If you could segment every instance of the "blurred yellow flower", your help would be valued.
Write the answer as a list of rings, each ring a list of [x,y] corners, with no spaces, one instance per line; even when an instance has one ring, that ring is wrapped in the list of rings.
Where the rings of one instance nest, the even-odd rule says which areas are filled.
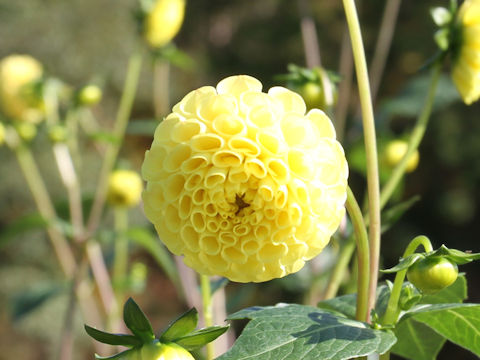
[[[141,195],[143,188],[143,183],[141,177],[137,172],[128,170],[115,170],[110,176],[108,185],[107,200],[110,205],[116,206],[131,207],[137,205],[140,201]]]
[[[179,31],[183,22],[185,7],[185,0],[156,0],[151,10],[147,13],[144,25],[144,35],[147,42],[151,47],[158,48],[162,47],[171,41]]]
[[[142,176],[147,182],[147,187],[143,194],[145,213],[156,229],[161,239],[174,254],[184,255],[184,262],[202,274],[221,275],[238,282],[259,282],[281,277],[300,270],[306,261],[321,253],[344,216],[348,170],[342,146],[335,140],[335,131],[330,120],[321,110],[313,109],[306,114],[306,106],[301,96],[283,87],[273,87],[266,93],[262,93],[262,84],[253,77],[243,75],[225,78],[216,87],[206,86],[191,92],[182,99],[156,130],[151,148],[147,151],[142,168]]]
[[[31,122],[38,122],[41,118],[41,112],[38,107],[38,99],[36,101],[32,88],[28,86],[42,77],[43,69],[41,64],[35,59],[27,55],[11,55],[4,58],[0,61],[0,110],[9,118]]]
[[[453,80],[463,100],[466,104],[470,104],[478,100],[480,96],[480,0],[466,0],[461,6],[458,12],[457,22],[458,30],[458,39],[459,43],[455,45],[453,62],[452,75]]]
[[[402,159],[405,155],[407,151],[408,147],[408,143],[402,140],[395,140],[388,143],[385,150],[385,154],[384,154],[387,165],[391,167],[395,167]],[[419,154],[418,150],[414,150],[416,151],[412,154],[407,163],[406,171],[410,172],[414,171],[417,167],[419,162]]]
[[[78,93],[78,103],[85,106],[91,106],[96,104],[100,102],[102,98],[102,92],[101,88],[95,85],[91,84],[92,85],[83,86]]]

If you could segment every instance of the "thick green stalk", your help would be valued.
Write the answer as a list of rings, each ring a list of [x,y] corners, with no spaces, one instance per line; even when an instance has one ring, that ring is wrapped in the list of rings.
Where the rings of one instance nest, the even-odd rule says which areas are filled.
[[[362,116],[367,164],[367,180],[370,220],[369,232],[370,252],[370,280],[369,289],[368,312],[374,307],[378,277],[379,258],[380,248],[380,204],[378,163],[376,137],[372,103],[371,98],[369,80],[360,26],[354,0],[343,0],[344,7],[351,40],[357,77],[358,88],[362,112]],[[367,322],[369,317],[367,313]]]
[[[387,182],[382,189],[380,197],[380,205],[382,209],[385,206],[404,175],[407,167],[408,161],[412,155],[417,149],[421,142],[425,133],[432,109],[435,98],[436,91],[441,72],[441,63],[437,63],[433,68],[429,88],[422,112],[418,118],[409,140],[407,151],[401,161],[396,166]]]
[[[200,275],[201,279],[201,289],[203,305],[204,326],[207,327],[213,326],[212,298],[210,282],[210,279],[208,275]],[[211,342],[206,345],[206,349],[207,353],[206,356],[206,360],[213,360],[215,355],[214,353],[215,351],[213,342]]]
[[[108,145],[102,166],[94,200],[88,221],[87,232],[88,230],[87,238],[93,235],[99,224],[106,198],[106,194],[108,183],[108,179],[116,160],[125,132],[131,112],[136,92],[141,69],[142,59],[142,53],[138,51],[131,55],[129,62],[125,84],[112,134],[116,141]]]
[[[348,186],[347,191],[347,198],[346,207],[353,225],[354,229],[357,248],[358,268],[357,302],[356,313],[357,320],[368,321],[370,309],[368,305],[369,294],[370,268],[369,245],[368,236],[362,213],[351,189]]]

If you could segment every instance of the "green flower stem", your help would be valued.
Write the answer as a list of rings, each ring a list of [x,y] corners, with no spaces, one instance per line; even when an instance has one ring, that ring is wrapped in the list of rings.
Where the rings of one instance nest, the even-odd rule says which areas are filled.
[[[417,149],[424,136],[435,98],[436,91],[441,72],[441,64],[439,61],[433,68],[429,88],[422,112],[418,118],[409,140],[407,152],[394,169],[389,179],[382,189],[380,197],[380,205],[382,209],[385,206],[405,173],[408,162],[411,156]]]
[[[369,274],[370,268],[369,245],[368,236],[362,213],[351,189],[348,186],[347,191],[347,198],[346,207],[352,222],[354,229],[357,247],[358,269],[358,280],[356,316],[357,320],[366,321],[369,317],[370,310],[368,306],[369,292],[369,284],[370,278]]]
[[[108,179],[116,160],[125,132],[131,112],[137,88],[141,70],[142,58],[142,54],[139,50],[130,56],[126,79],[114,127],[112,134],[116,140],[115,143],[109,144],[106,150],[104,160],[102,166],[94,200],[88,221],[87,230],[88,234],[85,240],[89,238],[95,231],[98,227],[106,198],[106,193],[108,185]]]
[[[154,99],[153,99],[155,118],[160,119],[168,113],[170,105],[169,90],[170,64],[166,61],[162,59],[156,58],[154,61],[154,74],[153,93]]]
[[[408,269],[405,269],[397,272],[387,307],[387,309],[382,322],[385,325],[391,325],[395,323],[398,317],[399,310],[398,306],[403,283]],[[432,246],[429,239],[425,236],[421,235],[414,238],[409,244],[404,252],[403,257],[404,258],[414,253],[417,248],[422,245],[427,253],[433,250]]]
[[[210,282],[210,279],[208,275],[200,275],[201,279],[201,289],[203,305],[204,326],[209,327],[213,326],[212,298]],[[206,345],[206,349],[207,353],[206,360],[214,360],[214,345],[212,341]]]
[[[126,207],[114,207],[114,226],[116,234],[115,243],[115,253],[113,269],[113,283],[115,290],[117,301],[118,304],[123,303],[123,296],[127,271],[128,259],[128,239],[126,235],[126,232],[128,228],[128,211]]]
[[[334,267],[326,289],[323,298],[325,300],[333,298],[337,295],[340,285],[345,275],[346,270],[355,250],[356,245],[355,241],[353,237],[349,237],[345,242],[341,248]]]
[[[369,81],[367,68],[360,27],[354,0],[343,0],[347,22],[349,29],[356,71],[362,114],[365,144],[367,167],[367,182],[370,217],[369,235],[370,249],[370,277],[369,290],[367,322],[369,319],[370,309],[374,308],[378,276],[380,246],[380,232],[381,228],[378,161],[375,128]]]
[[[62,270],[69,280],[73,277],[77,266],[75,258],[69,244],[63,234],[56,228],[57,216],[54,207],[40,173],[30,150],[26,145],[21,144],[14,148],[15,153],[20,166],[29,187],[41,216],[48,222],[47,231],[56,255],[60,263]]]

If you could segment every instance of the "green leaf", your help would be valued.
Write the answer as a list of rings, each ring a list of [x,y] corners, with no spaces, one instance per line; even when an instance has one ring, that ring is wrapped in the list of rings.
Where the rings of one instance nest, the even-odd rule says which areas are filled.
[[[474,353],[475,355],[480,356],[480,304],[436,304],[432,305],[422,305],[405,314],[401,321],[407,321],[410,319],[422,323],[450,341]]]
[[[386,273],[394,273],[402,270],[406,270],[418,260],[419,260],[425,257],[423,254],[419,253],[415,253],[411,255],[410,255],[405,258],[402,258],[399,263],[395,266],[389,269],[383,270],[381,270],[381,272]]]
[[[38,308],[48,300],[55,296],[64,289],[63,285],[52,282],[38,283],[33,287],[16,294],[10,299],[12,315],[14,321],[18,321],[22,318]]]
[[[221,356],[217,360],[271,359],[282,360],[306,360],[310,359],[335,360],[349,359],[374,353],[382,354],[389,350],[396,340],[392,332],[370,329],[367,324],[335,315],[330,312],[309,306],[281,304],[273,307],[255,307],[242,310],[230,316],[230,320],[247,318],[251,319],[234,345],[228,352]]]
[[[415,204],[420,200],[420,196],[415,196],[411,198],[392,207],[382,213],[382,233],[385,232],[395,224],[403,215],[405,213]]]
[[[143,312],[133,299],[129,298],[126,303],[124,307],[124,311],[123,315],[125,324],[132,332],[135,335],[141,339],[145,342],[152,340],[155,338],[152,327],[149,321]]]
[[[395,328],[395,334],[398,340],[396,344],[392,347],[391,352],[408,359],[421,360],[435,360],[437,355],[446,341],[443,337],[424,324],[412,320],[400,322]]]
[[[195,330],[198,322],[198,314],[197,309],[193,308],[188,311],[184,313],[178,318],[168,326],[168,327],[162,334],[159,339],[162,342],[175,342],[178,338],[182,337]]]
[[[421,300],[419,304],[429,304],[452,303],[462,303],[467,297],[467,282],[464,274],[459,274],[457,280],[451,285],[443,289],[437,293],[432,295],[424,295]]]
[[[213,341],[220,336],[226,332],[229,328],[229,326],[215,326],[207,328],[198,330],[180,338],[174,342],[189,351],[193,351],[198,349],[202,347],[208,343]]]
[[[0,247],[6,244],[17,236],[33,230],[43,229],[47,228],[49,222],[45,219],[38,213],[34,213],[22,217],[9,225],[2,228],[0,235]]]
[[[114,334],[95,329],[87,325],[84,325],[85,330],[91,337],[100,342],[105,344],[114,345],[120,345],[129,347],[142,346],[142,341],[138,338],[134,336],[130,335],[122,334]]]
[[[138,245],[142,247],[150,253],[165,272],[171,281],[175,284],[180,284],[177,269],[171,256],[165,247],[152,232],[142,227],[132,227],[127,232],[127,237]]]
[[[95,354],[95,359],[98,360],[132,360],[137,358],[137,357],[134,357],[135,352],[139,351],[137,350],[139,349],[130,349],[117,354],[116,354],[112,356],[104,357]],[[139,358],[141,357],[138,354],[138,358]]]

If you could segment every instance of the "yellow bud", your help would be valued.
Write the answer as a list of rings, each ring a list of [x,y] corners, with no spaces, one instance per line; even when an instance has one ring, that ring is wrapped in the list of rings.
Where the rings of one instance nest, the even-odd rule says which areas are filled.
[[[156,0],[152,8],[146,16],[144,24],[144,35],[145,39],[150,46],[154,48],[158,48],[162,47],[168,43],[173,39],[180,29],[183,21],[185,9],[185,0]]]
[[[390,142],[387,146],[385,150],[385,158],[387,165],[391,167],[395,167],[402,159],[405,155],[407,151],[408,147],[408,143],[404,141],[400,140],[395,140]],[[406,172],[413,172],[417,168],[419,161],[419,154],[418,150],[416,150],[411,156],[407,163]]]
[[[274,87],[263,93],[261,82],[251,76],[242,75],[229,77],[219,82],[216,87],[202,87],[187,94],[156,129],[152,146],[146,153],[141,174],[148,184],[143,194],[145,213],[156,229],[160,238],[173,253],[184,256],[184,262],[202,274],[223,276],[238,282],[261,282],[299,271],[307,261],[321,252],[337,229],[345,212],[348,169],[342,146],[335,140],[335,131],[331,121],[325,113],[317,109],[307,112],[305,103],[300,95],[282,87]]]
[[[32,89],[27,88],[34,82],[39,80],[42,76],[43,71],[42,66],[38,61],[31,57],[26,55],[12,55],[6,57],[0,61],[0,109],[6,116],[16,120],[22,120],[30,122],[38,122],[41,117],[37,113],[34,117],[31,111],[38,107],[38,103],[32,94]]]
[[[16,128],[17,132],[21,139],[27,142],[31,141],[37,134],[37,129],[35,125],[31,123],[27,122],[22,122],[17,124]]]
[[[62,125],[55,125],[51,127],[50,127],[48,131],[48,135],[50,140],[54,143],[64,142],[66,140],[67,136],[67,129]]]
[[[78,94],[78,103],[85,106],[91,106],[96,104],[99,103],[102,98],[102,91],[98,86],[94,85],[87,85],[80,90]]]
[[[195,360],[193,356],[186,350],[180,346],[174,343],[169,343],[163,344],[156,341],[149,344],[143,345],[140,352],[141,354],[141,360]]]
[[[128,170],[115,170],[110,176],[108,185],[107,200],[111,205],[116,206],[132,207],[138,204],[140,200],[143,187],[143,183],[138,173]]]

